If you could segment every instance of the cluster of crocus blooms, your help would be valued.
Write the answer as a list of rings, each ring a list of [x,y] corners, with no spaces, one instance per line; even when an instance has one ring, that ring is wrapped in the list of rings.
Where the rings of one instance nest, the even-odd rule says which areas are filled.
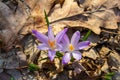
[[[90,42],[88,41],[79,42],[80,38],[80,32],[78,31],[75,32],[72,37],[70,41],[66,33],[67,32],[67,28],[66,28],[58,33],[55,37],[51,27],[49,25],[48,30],[48,34],[47,36],[35,30],[32,30],[32,32],[37,38],[40,42],[42,42],[38,47],[38,49],[43,50],[48,50],[48,57],[49,57],[51,61],[53,61],[56,55],[57,50],[58,51],[64,53],[62,60],[62,64],[65,64],[69,62],[71,58],[72,57],[77,60],[80,60],[82,57],[81,53],[78,51],[80,50],[88,46],[89,46]]]

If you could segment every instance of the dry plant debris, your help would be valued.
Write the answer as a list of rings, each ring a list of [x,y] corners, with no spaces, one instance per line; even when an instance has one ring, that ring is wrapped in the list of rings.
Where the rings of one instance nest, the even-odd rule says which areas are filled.
[[[120,80],[120,59],[120,4],[120,0],[0,0],[0,80],[9,80],[14,77],[15,79],[16,80],[62,80],[96,80],[103,79],[103,78],[107,73],[111,72],[115,72],[115,74],[112,78],[114,79],[112,80]],[[55,33],[56,34],[67,26],[69,29],[68,33],[70,37],[74,32],[78,30],[81,31],[81,35],[83,36],[86,32],[89,29],[93,31],[91,35],[89,36],[88,40],[91,40],[91,46],[84,50],[82,56],[83,56],[82,60],[81,60],[77,62],[71,63],[62,67],[60,65],[60,61],[57,59],[55,59],[55,63],[51,62],[46,59],[42,59],[47,57],[47,55],[46,51],[40,51],[35,47],[39,44],[38,43],[31,33],[31,30],[34,29],[40,31],[41,33],[45,33],[47,32],[47,28],[46,23],[44,17],[44,9],[47,12],[50,23],[51,27],[52,26]],[[39,66],[39,71],[35,71],[31,73],[28,69],[28,65],[29,63],[33,63]]]

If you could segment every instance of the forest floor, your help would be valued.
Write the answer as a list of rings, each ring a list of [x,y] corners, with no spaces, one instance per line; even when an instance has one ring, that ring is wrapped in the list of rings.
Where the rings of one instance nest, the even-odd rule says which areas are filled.
[[[51,2],[47,0],[30,0],[32,1],[27,0],[21,1],[23,0],[0,0],[0,80],[120,80],[120,4],[120,0],[84,0],[53,0],[53,2]],[[75,31],[80,31],[81,35],[81,39],[85,36],[88,31],[91,30],[91,34],[88,36],[87,40],[90,41],[90,46],[80,51],[82,54],[82,59],[78,61],[76,61],[76,60],[65,65],[61,65],[61,59],[55,58],[54,61],[50,61],[47,57],[47,51],[41,51],[37,49],[39,42],[31,32],[34,29],[39,31],[44,34],[48,33],[47,32],[46,22],[44,16],[44,9],[45,9],[49,19],[50,23],[50,24],[53,28],[54,33],[56,34],[64,28],[67,27],[68,29],[67,34],[71,37]]]

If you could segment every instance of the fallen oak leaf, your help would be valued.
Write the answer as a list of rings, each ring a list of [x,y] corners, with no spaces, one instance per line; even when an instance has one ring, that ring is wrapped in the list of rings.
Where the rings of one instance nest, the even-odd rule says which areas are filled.
[[[53,27],[58,29],[61,25],[61,28],[63,28],[67,26],[74,27],[74,26],[81,27],[89,28],[90,29],[97,34],[100,34],[101,30],[100,27],[103,27],[109,29],[116,29],[117,27],[117,20],[115,14],[112,9],[106,10],[108,9],[101,9],[101,8],[90,13],[90,11],[87,15],[86,18],[83,18],[81,17],[85,15],[85,12],[83,12],[83,9],[79,7],[78,6],[75,2],[72,1],[74,0],[70,0],[70,2],[68,2],[65,0],[65,2],[62,8],[61,9],[60,5],[56,5],[53,12],[52,11],[50,17],[49,15],[49,19],[51,23],[51,24]],[[60,28],[59,30],[61,30]],[[81,15],[82,14],[84,15]]]
[[[109,29],[117,29],[117,18],[113,10],[112,9],[106,10],[107,9],[104,10],[99,12],[99,11],[92,14],[93,19],[95,19],[99,20],[95,22],[98,24],[97,22],[102,23],[98,25],[101,27],[103,27]],[[98,18],[99,19],[97,19],[97,18]]]
[[[30,15],[29,11],[34,9],[34,5],[35,5],[37,0],[34,0],[33,7],[30,8],[30,10],[28,6],[30,5],[26,5],[28,4],[24,2],[26,1],[20,2],[22,1],[18,1],[18,7],[15,14],[7,5],[2,2],[0,2],[0,16],[2,16],[0,19],[1,22],[2,20],[2,25],[0,25],[0,29],[1,29],[0,33],[4,44],[6,44],[2,47],[5,47],[3,48],[7,50],[11,49],[16,39],[18,39],[18,34],[23,27],[27,21]]]

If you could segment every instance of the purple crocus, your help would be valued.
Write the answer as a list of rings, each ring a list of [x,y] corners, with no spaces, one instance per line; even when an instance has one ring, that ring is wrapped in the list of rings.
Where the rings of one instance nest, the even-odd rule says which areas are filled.
[[[86,47],[91,43],[88,41],[79,42],[80,36],[80,32],[78,31],[76,31],[73,35],[71,39],[71,42],[69,39],[67,35],[65,34],[62,40],[62,44],[63,48],[62,46],[62,51],[65,52],[65,53],[62,59],[62,63],[65,64],[69,62],[71,58],[72,57],[76,59],[76,60],[80,60],[82,57],[81,53],[78,51]]]
[[[61,46],[60,43],[60,42],[67,30],[67,28],[66,28],[58,33],[55,38],[51,27],[49,25],[48,30],[48,36],[45,35],[35,30],[32,30],[32,33],[37,37],[40,42],[42,42],[38,47],[38,49],[43,50],[48,50],[48,57],[49,57],[52,62],[54,58],[57,50],[59,50]]]

